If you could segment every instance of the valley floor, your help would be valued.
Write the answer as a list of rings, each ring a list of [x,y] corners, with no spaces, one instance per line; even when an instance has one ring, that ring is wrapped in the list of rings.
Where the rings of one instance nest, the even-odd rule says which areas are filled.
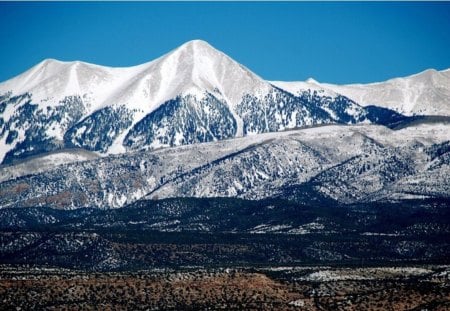
[[[0,209],[0,310],[290,310],[450,310],[450,236],[448,200],[425,200],[345,206],[307,205],[281,200],[250,201],[234,199],[200,199],[185,198],[156,201],[141,201],[134,206],[115,210],[84,209],[66,211],[44,208]]]
[[[398,267],[379,267],[349,268],[320,266],[316,267],[240,268],[227,269],[223,268],[206,269],[200,268],[123,272],[85,272],[73,270],[2,265],[0,269],[0,298],[2,310],[137,310],[141,309],[152,310],[348,310],[450,310],[450,266],[437,265]]]

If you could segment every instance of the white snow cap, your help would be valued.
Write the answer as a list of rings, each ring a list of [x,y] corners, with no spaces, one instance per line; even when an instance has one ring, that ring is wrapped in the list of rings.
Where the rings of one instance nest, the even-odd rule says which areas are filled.
[[[157,108],[162,103],[179,95],[190,94],[203,96],[205,92],[219,93],[233,109],[239,102],[244,94],[263,96],[270,90],[271,85],[252,72],[206,42],[201,40],[192,40],[155,60],[141,65],[124,68],[115,68],[96,65],[78,61],[70,62],[63,62],[52,59],[45,60],[18,76],[0,84],[0,94],[10,91],[16,96],[28,92],[32,95],[33,102],[47,106],[58,105],[60,100],[67,96],[82,96],[88,114],[106,106],[123,105],[138,112],[141,117]],[[311,78],[303,82],[292,82],[274,81],[270,83],[296,95],[307,89],[317,91],[326,96],[344,95],[361,105],[375,105],[393,109],[408,115],[416,114],[445,115],[450,116],[450,69],[439,71],[430,69],[408,77],[392,79],[385,82],[366,84],[336,85],[321,83]]]
[[[340,94],[345,96],[363,106],[374,105],[395,110],[406,115],[435,115],[450,116],[450,69],[439,71],[432,69],[427,70],[407,77],[390,79],[384,82],[380,82],[365,84],[358,84],[338,85],[326,83],[321,83],[311,78],[304,81],[284,82],[286,81],[271,81],[272,84],[296,95],[308,90],[321,92],[324,95],[334,97]]]
[[[202,94],[206,91],[211,92],[219,91],[222,95],[232,106],[236,105],[244,94],[265,94],[271,85],[203,40],[193,40],[186,43],[153,61],[141,65],[125,68],[115,68],[96,65],[78,61],[70,62],[63,62],[52,59],[45,60],[18,76],[0,84],[0,93],[11,91],[13,95],[17,95],[29,92],[37,104],[44,101],[45,105],[57,104],[63,97],[76,95],[83,96],[89,100],[89,112],[109,105],[124,105],[131,109],[136,109],[147,113],[157,108],[160,104],[181,94]]]
[[[450,69],[439,71],[432,69],[428,69],[419,73],[407,77],[390,79],[384,82],[380,82],[367,84],[353,84],[345,85],[321,84],[322,87],[327,88],[350,98],[363,106],[368,105],[375,105],[392,109],[397,111],[406,115],[441,115],[450,116]]]
[[[181,94],[191,87],[203,90],[214,91],[216,88],[232,105],[236,105],[244,94],[265,93],[269,89],[269,84],[252,72],[206,42],[201,40],[193,40],[184,44],[160,58],[154,61],[153,66],[158,68],[158,70],[152,70],[161,73],[161,77],[165,77],[167,83],[161,83],[161,87],[167,91],[176,94]],[[153,82],[157,84],[158,80]]]

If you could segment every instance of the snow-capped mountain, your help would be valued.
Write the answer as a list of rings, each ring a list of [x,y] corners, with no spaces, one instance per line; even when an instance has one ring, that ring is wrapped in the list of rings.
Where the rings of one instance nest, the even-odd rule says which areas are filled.
[[[271,84],[203,41],[193,40],[151,62],[128,68],[112,68],[80,62],[62,62],[54,60],[45,60],[19,76],[0,84],[0,163],[6,163],[47,152],[75,147],[103,154],[120,153],[148,146],[155,148],[219,140],[259,133],[277,131],[316,124],[335,123],[355,124],[360,122],[386,124],[397,122],[401,116],[385,109],[367,109],[344,96],[327,92],[311,87],[300,94],[294,94]]]
[[[431,69],[406,77],[387,80],[389,81],[366,84],[360,84],[338,85],[326,83],[320,83],[310,78],[305,82],[290,82],[274,81],[271,83],[294,94],[298,94],[309,89],[333,96],[340,94],[349,98],[362,106],[373,105],[392,109],[399,113],[410,116],[413,115],[429,115],[450,116],[450,69],[438,71]]]
[[[129,68],[111,68],[79,62],[44,61],[19,76],[0,84],[0,207],[46,206],[64,209],[86,207],[111,208],[122,207],[143,198],[150,199],[181,197],[235,197],[248,199],[281,198],[349,203],[422,197],[449,198],[450,150],[448,71],[439,72],[429,71],[407,78],[390,80],[382,84],[339,87],[320,83],[312,79],[302,82],[267,82],[204,41],[193,40],[149,63]],[[406,116],[389,108],[408,114],[434,114],[440,117]]]

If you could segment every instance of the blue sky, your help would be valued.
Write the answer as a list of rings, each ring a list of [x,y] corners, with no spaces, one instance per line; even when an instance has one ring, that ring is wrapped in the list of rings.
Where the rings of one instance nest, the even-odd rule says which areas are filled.
[[[135,65],[149,61],[192,39],[204,39],[267,80],[304,80],[311,77],[323,82],[342,83],[379,81],[394,77],[412,74],[428,68],[444,69],[450,67],[450,3],[405,3],[379,2],[367,3],[259,2],[191,2],[55,3],[10,3],[0,2],[0,82],[8,79],[24,71],[45,58],[55,58],[61,60],[80,60],[103,65],[116,66],[126,66]]]

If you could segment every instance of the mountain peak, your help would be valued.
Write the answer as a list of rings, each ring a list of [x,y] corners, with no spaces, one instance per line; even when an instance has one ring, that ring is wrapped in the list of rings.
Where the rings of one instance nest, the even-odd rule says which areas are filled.
[[[45,66],[51,64],[49,65],[54,64],[59,64],[63,63],[63,62],[56,59],[50,58],[49,58],[42,60],[39,64],[38,62],[38,66]]]
[[[319,82],[314,79],[310,77],[311,78],[309,78],[305,81],[308,83],[316,84],[319,84]]]
[[[148,64],[146,71],[152,74],[147,74],[152,85],[156,86],[152,93],[155,94],[155,102],[161,102],[162,99],[166,100],[180,94],[188,93],[193,89],[208,91],[218,90],[227,100],[231,105],[235,105],[243,95],[249,93],[253,94],[258,93],[266,93],[269,86],[269,84],[240,64],[222,52],[218,50],[205,41],[196,39],[189,41],[154,61]]]
[[[228,56],[212,46],[208,42],[201,40],[192,40],[185,43],[170,52],[161,58],[173,58],[178,59],[178,63],[183,63],[186,65],[193,65],[191,66],[187,66],[195,70],[197,66],[203,64],[204,66],[206,62],[219,62],[225,57],[231,60]]]
[[[187,48],[204,49],[216,49],[212,46],[206,41],[199,39],[195,39],[186,42],[179,47],[180,48]]]

